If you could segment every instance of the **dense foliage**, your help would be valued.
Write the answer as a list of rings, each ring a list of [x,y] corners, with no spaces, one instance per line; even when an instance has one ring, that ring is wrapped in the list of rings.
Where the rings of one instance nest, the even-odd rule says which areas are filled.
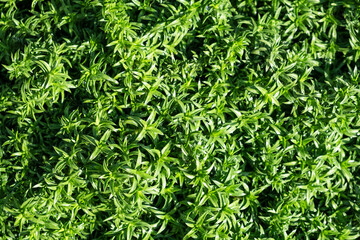
[[[0,239],[281,239],[360,239],[360,117],[360,0],[201,0],[1,0],[0,8]]]

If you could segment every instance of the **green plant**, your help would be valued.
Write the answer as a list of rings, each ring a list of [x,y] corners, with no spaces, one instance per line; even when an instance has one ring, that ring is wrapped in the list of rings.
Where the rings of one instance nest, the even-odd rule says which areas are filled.
[[[73,1],[11,0],[0,3],[0,239],[345,239],[360,238],[360,185],[359,164],[360,95],[359,80],[360,2],[356,0],[334,1],[306,0],[198,0],[77,0]]]

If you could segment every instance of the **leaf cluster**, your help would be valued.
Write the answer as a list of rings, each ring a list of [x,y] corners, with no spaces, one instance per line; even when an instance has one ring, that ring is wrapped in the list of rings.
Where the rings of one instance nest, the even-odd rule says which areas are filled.
[[[355,0],[75,0],[8,0],[0,3],[0,239],[294,239],[359,239],[360,231],[360,154],[360,90],[359,86],[360,40],[360,2]]]

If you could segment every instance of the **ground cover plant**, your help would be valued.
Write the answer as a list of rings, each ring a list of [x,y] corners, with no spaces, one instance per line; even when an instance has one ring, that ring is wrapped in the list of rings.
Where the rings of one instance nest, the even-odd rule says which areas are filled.
[[[120,0],[22,0],[0,0],[0,239],[310,239],[360,239],[360,142],[359,138],[360,88],[360,2],[355,0]]]

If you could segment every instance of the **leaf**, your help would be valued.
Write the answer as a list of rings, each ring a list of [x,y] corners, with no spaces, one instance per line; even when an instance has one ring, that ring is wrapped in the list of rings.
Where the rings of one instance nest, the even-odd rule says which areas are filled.
[[[96,147],[94,151],[92,153],[90,157],[90,160],[94,160],[101,152],[101,148],[100,147]]]

